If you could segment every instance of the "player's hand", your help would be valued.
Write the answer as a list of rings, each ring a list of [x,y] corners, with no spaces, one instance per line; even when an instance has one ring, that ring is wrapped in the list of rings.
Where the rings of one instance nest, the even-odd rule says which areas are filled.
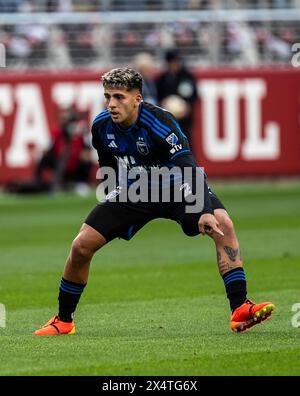
[[[212,235],[214,232],[221,236],[224,236],[224,234],[220,228],[219,229],[219,224],[215,216],[211,214],[207,213],[206,213],[202,215],[201,216],[198,222],[199,230],[201,234],[206,235]]]

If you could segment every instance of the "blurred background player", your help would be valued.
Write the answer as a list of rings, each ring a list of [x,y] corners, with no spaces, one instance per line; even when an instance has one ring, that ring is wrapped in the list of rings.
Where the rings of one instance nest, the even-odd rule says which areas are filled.
[[[193,75],[184,64],[177,48],[167,50],[165,54],[165,61],[166,69],[162,71],[157,81],[157,87],[158,101],[160,105],[170,111],[178,121],[181,128],[184,133],[188,138],[192,147],[192,135],[194,108],[194,104],[198,98],[196,81]]]
[[[156,105],[158,100],[157,95],[157,90],[155,78],[155,71],[156,73],[155,66],[153,57],[150,53],[144,52],[136,55],[133,64],[135,69],[140,72],[143,78],[143,100]]]
[[[76,192],[84,195],[89,189],[91,171],[93,163],[91,153],[91,149],[89,133],[89,127],[86,114],[77,112],[72,108],[58,108],[57,124],[52,131],[52,138],[50,146],[42,155],[37,165],[35,173],[35,180],[39,191],[67,190],[74,187]]]

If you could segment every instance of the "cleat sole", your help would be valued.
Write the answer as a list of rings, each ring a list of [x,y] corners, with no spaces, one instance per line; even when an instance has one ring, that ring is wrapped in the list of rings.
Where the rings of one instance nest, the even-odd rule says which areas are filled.
[[[275,308],[275,304],[269,304],[266,306],[258,311],[253,315],[253,319],[249,320],[250,321],[240,323],[236,322],[231,323],[231,328],[234,332],[241,333],[246,331],[253,327],[254,325],[259,324],[263,324],[264,321],[270,318],[271,315]]]
[[[269,304],[262,309],[256,312],[255,313],[253,316],[254,321],[259,322],[263,321],[269,317],[275,308],[274,304]]]

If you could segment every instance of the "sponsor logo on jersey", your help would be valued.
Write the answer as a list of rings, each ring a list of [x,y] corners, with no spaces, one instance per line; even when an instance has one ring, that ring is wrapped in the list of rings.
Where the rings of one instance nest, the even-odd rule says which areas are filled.
[[[169,135],[166,139],[166,140],[169,144],[173,146],[176,145],[177,141],[178,143],[178,138],[175,133],[173,133]]]
[[[110,139],[115,139],[115,135],[113,134],[107,134],[107,138]]]
[[[173,153],[180,151],[182,149],[182,145],[180,144],[178,145],[174,145],[172,149],[170,151],[171,154],[175,154]]]

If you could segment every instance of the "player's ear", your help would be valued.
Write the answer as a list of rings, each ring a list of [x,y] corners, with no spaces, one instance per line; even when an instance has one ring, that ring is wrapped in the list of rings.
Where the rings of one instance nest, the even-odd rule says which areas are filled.
[[[142,99],[142,95],[139,93],[137,94],[135,100],[136,98],[136,103],[139,107],[140,102],[141,104]]]

